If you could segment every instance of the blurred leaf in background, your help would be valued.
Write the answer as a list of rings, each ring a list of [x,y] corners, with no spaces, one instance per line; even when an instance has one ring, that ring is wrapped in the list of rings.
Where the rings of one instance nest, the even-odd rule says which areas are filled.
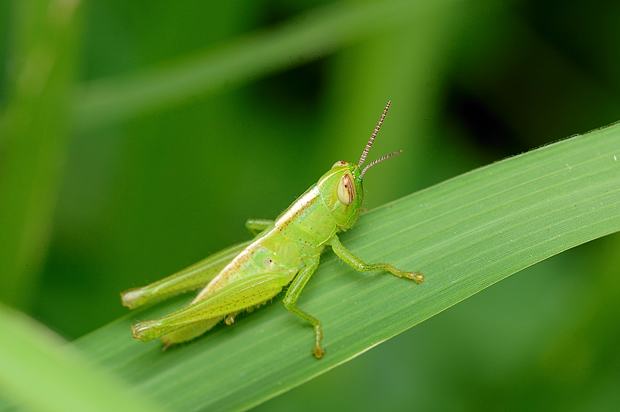
[[[420,2],[390,1],[310,1],[149,2],[53,0],[15,1],[0,4],[0,297],[71,340],[125,314],[118,301],[118,291],[164,276],[246,236],[242,222],[248,217],[273,218],[336,160],[356,159],[387,97],[395,100],[393,110],[377,143],[377,153],[404,148],[404,155],[368,178],[367,206],[372,207],[486,163],[619,120],[620,114],[620,2],[536,1],[449,0]],[[618,317],[620,239],[617,235],[588,244],[524,271],[340,368],[259,407],[266,410],[311,409],[334,406],[363,410],[410,408],[472,410],[484,408],[547,409],[554,406],[582,410],[608,410],[619,402],[620,367]]]
[[[73,1],[51,1],[17,2],[12,13],[12,45],[7,71],[9,100],[2,121],[2,162],[0,166],[0,189],[3,195],[0,204],[0,272],[4,281],[0,294],[1,299],[19,306],[27,306],[33,298],[33,287],[37,282],[37,276],[48,241],[52,215],[69,138],[69,112],[71,85],[74,78],[75,53],[78,25],[78,3]]]
[[[24,409],[62,412],[70,410],[108,411],[112,410],[157,411],[161,410],[155,403],[133,389],[129,389],[127,385],[116,380],[110,373],[102,371],[90,361],[78,354],[76,348],[68,345],[48,330],[22,314],[0,305],[0,331],[4,337],[0,342],[0,394],[10,395],[12,399],[17,400]],[[0,408],[3,406],[0,398]]]

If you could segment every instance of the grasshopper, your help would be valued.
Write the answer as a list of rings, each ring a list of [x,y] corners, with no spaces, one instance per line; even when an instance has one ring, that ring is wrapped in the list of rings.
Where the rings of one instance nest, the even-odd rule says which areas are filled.
[[[245,225],[256,237],[252,240],[221,251],[177,273],[144,287],[127,290],[121,294],[123,305],[131,309],[199,288],[203,288],[189,305],[159,319],[139,322],[132,326],[132,334],[135,339],[146,342],[160,337],[165,347],[191,340],[205,333],[223,320],[230,326],[239,312],[250,311],[274,298],[288,285],[283,301],[286,309],[314,327],[314,356],[319,360],[325,352],[321,345],[323,334],[321,321],[297,306],[297,301],[309,280],[319,265],[320,257],[327,246],[344,262],[357,271],[386,271],[398,277],[411,280],[418,284],[425,280],[421,273],[400,270],[388,263],[367,264],[340,243],[338,234],[353,227],[360,215],[363,196],[363,179],[367,171],[376,165],[397,155],[402,151],[388,153],[364,166],[368,154],[391,106],[392,101],[388,101],[357,163],[338,161],[315,183],[274,220],[248,220]]]

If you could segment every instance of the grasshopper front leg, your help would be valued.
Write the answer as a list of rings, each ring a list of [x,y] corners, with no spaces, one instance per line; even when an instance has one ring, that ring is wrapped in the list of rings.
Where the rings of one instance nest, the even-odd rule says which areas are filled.
[[[333,236],[330,242],[333,251],[341,260],[359,272],[363,272],[377,270],[387,271],[395,276],[412,280],[417,284],[423,283],[424,279],[423,273],[418,272],[409,272],[398,269],[388,263],[380,263],[370,264],[363,262],[360,258],[356,256],[343,245],[342,244],[337,236]]]
[[[313,326],[315,335],[315,343],[313,351],[314,356],[318,359],[322,358],[325,352],[321,345],[323,334],[321,323],[319,320],[301,309],[297,307],[296,303],[303,289],[318,266],[320,257],[318,255],[314,260],[307,264],[307,266],[301,269],[290,285],[283,300],[285,308],[299,317],[308,322]]]

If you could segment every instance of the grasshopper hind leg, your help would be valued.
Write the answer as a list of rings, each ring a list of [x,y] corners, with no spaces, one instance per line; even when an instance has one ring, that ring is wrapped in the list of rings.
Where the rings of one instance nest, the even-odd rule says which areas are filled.
[[[252,241],[247,241],[220,251],[174,274],[146,286],[127,290],[121,293],[122,304],[131,309],[163,300],[176,295],[204,287],[236,256],[244,250]],[[255,236],[273,225],[273,221],[265,219],[251,219],[246,222],[247,229]]]
[[[202,320],[180,328],[161,337],[161,342],[162,340],[164,350],[176,344],[187,342],[196,338],[197,338],[211,329],[221,322],[224,317],[218,317],[214,318]]]
[[[274,220],[262,219],[248,219],[245,224],[246,228],[251,234],[255,236],[267,229],[274,224]]]
[[[231,326],[235,323],[235,319],[239,312],[239,311],[223,316],[217,317],[196,322],[178,329],[165,335],[160,338],[163,344],[164,351],[165,350],[174,345],[190,341],[199,337],[210,330],[223,320],[226,326]],[[256,307],[263,306],[261,305],[257,305]]]
[[[191,304],[161,318],[139,322],[132,326],[132,335],[136,340],[147,341],[167,336],[171,342],[185,341],[197,336],[207,330],[207,326],[213,326],[227,315],[235,313],[260,304],[276,296],[295,274],[294,270],[283,270],[276,272],[268,272],[240,279],[227,285],[208,295],[203,296],[199,294]]]
[[[133,309],[145,305],[155,303],[176,295],[204,287],[207,284],[237,255],[246,248],[250,241],[227,248],[206,258],[201,261],[165,278],[145,286],[128,290],[121,293],[122,304],[128,308]]]

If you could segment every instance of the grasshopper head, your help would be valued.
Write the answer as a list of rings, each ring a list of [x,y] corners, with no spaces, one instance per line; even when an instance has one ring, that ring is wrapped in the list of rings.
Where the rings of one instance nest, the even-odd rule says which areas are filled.
[[[401,153],[401,150],[386,154],[364,166],[368,154],[381,127],[392,102],[388,101],[381,116],[374,129],[372,134],[363,151],[357,164],[345,161],[337,161],[327,173],[319,180],[318,185],[325,203],[329,208],[339,227],[343,230],[349,229],[357,220],[360,214],[363,197],[363,179],[366,172],[372,167]]]

